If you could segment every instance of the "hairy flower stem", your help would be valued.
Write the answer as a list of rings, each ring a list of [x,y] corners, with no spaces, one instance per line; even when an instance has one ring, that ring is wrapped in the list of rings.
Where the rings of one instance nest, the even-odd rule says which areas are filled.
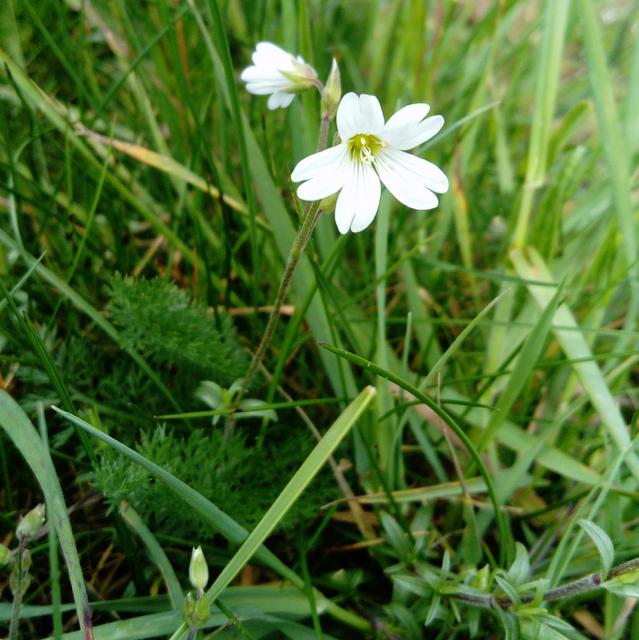
[[[293,242],[287,261],[286,267],[281,279],[275,301],[259,345],[254,355],[250,366],[240,389],[234,401],[234,406],[236,410],[249,387],[271,343],[275,328],[280,315],[281,308],[286,298],[296,268],[310,239],[321,214],[320,206],[321,201],[307,203],[304,211],[301,225]],[[323,117],[321,123],[318,146],[318,151],[325,149],[327,144],[330,121],[329,117]],[[227,438],[231,435],[234,421],[232,415],[227,419],[225,431]]]
[[[23,582],[24,577],[22,567],[26,538],[20,535],[16,561],[17,565],[17,588],[13,600],[10,625],[8,640],[16,640],[18,636],[19,619],[20,610],[24,593]]]
[[[603,580],[599,571],[547,591],[542,598],[544,602],[553,602],[599,589],[602,585]],[[503,609],[510,608],[514,604],[510,598],[503,596],[458,593],[452,595],[455,599],[472,606],[489,609],[493,609],[497,606]],[[612,568],[606,579],[611,579],[630,571],[639,570],[639,558],[635,558]],[[525,595],[521,597],[521,604],[532,602],[535,596]]]
[[[322,202],[316,201],[307,205],[305,210],[302,224],[294,241],[289,254],[285,271],[280,282],[276,298],[260,343],[255,353],[248,371],[244,378],[242,386],[235,399],[234,406],[237,407],[249,387],[251,382],[271,343],[275,328],[280,314],[281,308],[286,298],[294,272],[302,256],[314,229],[321,214],[319,207]],[[232,415],[227,422],[227,436],[230,436],[232,429]]]

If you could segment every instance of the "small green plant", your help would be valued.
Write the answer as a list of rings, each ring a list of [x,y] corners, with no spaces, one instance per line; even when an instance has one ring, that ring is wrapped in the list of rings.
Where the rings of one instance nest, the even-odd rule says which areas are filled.
[[[109,306],[109,314],[115,325],[119,327],[124,344],[140,353],[158,365],[176,367],[171,373],[178,379],[185,375],[192,385],[195,380],[211,379],[223,386],[228,386],[245,372],[249,360],[238,342],[230,317],[220,313],[215,320],[204,305],[193,301],[187,293],[165,278],[143,279],[125,278],[117,274],[111,285],[111,300]]]
[[[226,439],[221,428],[197,428],[185,435],[178,429],[161,425],[143,433],[136,448],[143,455],[187,483],[249,529],[257,523],[285,481],[301,462],[312,446],[305,432],[289,432],[284,427],[273,426],[267,443],[261,448],[252,447],[248,436],[237,430],[231,439]],[[94,475],[96,485],[109,499],[115,509],[122,499],[127,501],[158,530],[184,537],[205,537],[209,531],[208,525],[194,516],[191,508],[161,485],[154,482],[140,466],[130,462],[108,449],[102,454]],[[302,501],[294,505],[282,524],[283,531],[306,526],[318,517],[322,505],[337,497],[334,481],[326,471],[318,476]]]

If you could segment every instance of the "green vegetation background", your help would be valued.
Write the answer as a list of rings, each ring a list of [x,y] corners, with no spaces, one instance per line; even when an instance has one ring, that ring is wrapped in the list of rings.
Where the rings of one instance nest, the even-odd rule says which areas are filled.
[[[523,606],[502,614],[457,601],[445,588],[461,584],[487,593],[523,595],[588,574],[601,566],[596,544],[575,525],[580,517],[596,522],[611,538],[617,564],[637,555],[639,461],[630,449],[637,425],[637,226],[639,126],[639,7],[635,1],[455,2],[445,0],[245,1],[8,0],[0,5],[0,277],[6,293],[0,305],[0,383],[47,437],[71,519],[96,625],[106,625],[100,637],[168,637],[181,617],[159,618],[171,609],[160,565],[146,556],[147,538],[122,515],[122,499],[136,509],[185,587],[190,548],[202,543],[213,576],[225,567],[237,546],[214,532],[210,522],[143,468],[50,411],[58,404],[167,470],[251,531],[316,444],[307,421],[324,433],[366,383],[377,387],[377,396],[335,454],[342,478],[355,494],[369,496],[362,508],[347,507],[333,469],[326,465],[267,542],[283,563],[302,577],[303,589],[272,585],[284,575],[258,559],[225,594],[215,637],[481,637],[639,637],[639,614],[626,598],[600,591],[537,611]],[[415,213],[384,195],[376,223],[364,233],[339,237],[330,213],[324,216],[298,272],[262,376],[248,395],[278,405],[276,420],[239,420],[231,441],[224,439],[224,418],[164,416],[210,409],[195,393],[205,379],[227,388],[243,374],[259,341],[300,216],[289,173],[297,161],[315,149],[320,97],[306,92],[286,110],[266,111],[265,99],[248,95],[237,78],[256,42],[267,39],[301,55],[325,78],[334,56],[340,64],[343,90],[379,95],[387,117],[405,103],[426,102],[447,121],[442,133],[417,152],[445,169],[452,186],[435,211]],[[45,608],[24,611],[23,638],[76,629],[70,590],[46,535],[33,548],[35,579],[24,603]],[[406,398],[391,382],[321,347],[329,343],[373,361],[426,392],[461,425],[490,472],[508,529],[499,536],[484,483],[467,450],[431,410]],[[40,488],[6,433],[0,433],[0,538],[9,542],[17,517],[43,499]],[[7,571],[0,574],[0,626],[10,617]],[[311,584],[350,613],[327,609]]]

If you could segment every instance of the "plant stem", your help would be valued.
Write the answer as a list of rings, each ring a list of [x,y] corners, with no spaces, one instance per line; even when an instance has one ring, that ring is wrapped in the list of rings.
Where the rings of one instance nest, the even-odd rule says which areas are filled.
[[[17,561],[17,574],[18,576],[16,592],[14,594],[8,640],[16,640],[17,638],[19,622],[19,616],[23,595],[23,587],[22,589],[23,577],[22,565],[23,563],[23,555],[25,548],[25,542],[26,538],[24,536],[20,536],[16,563]]]
[[[321,201],[307,203],[302,218],[302,223],[294,240],[288,257],[286,267],[281,279],[275,301],[259,345],[254,355],[250,366],[239,391],[234,401],[234,408],[238,407],[253,379],[271,343],[282,305],[285,301],[292,279],[295,270],[302,256],[314,229],[321,214],[320,207]],[[327,146],[330,118],[323,117],[321,123],[318,146],[318,151],[324,150]],[[226,429],[228,437],[232,431],[233,420],[232,415],[227,422]]]
[[[600,589],[603,581],[600,572],[595,572],[586,576],[547,591],[542,598],[544,602],[553,602]],[[503,609],[509,608],[514,604],[511,599],[506,596],[496,596],[492,595],[455,593],[452,597],[469,605],[482,608],[493,609],[497,606]],[[610,569],[607,579],[611,579],[630,571],[639,569],[639,558],[635,558]],[[533,601],[534,595],[523,595],[520,602],[524,604]]]

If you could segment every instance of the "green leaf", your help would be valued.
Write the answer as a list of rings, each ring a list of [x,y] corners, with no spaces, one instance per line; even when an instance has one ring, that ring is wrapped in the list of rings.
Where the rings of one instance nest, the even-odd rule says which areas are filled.
[[[403,562],[409,562],[413,554],[413,545],[411,539],[408,537],[406,532],[388,512],[382,512],[380,516],[380,521],[385,532],[387,541],[396,553],[399,560]]]
[[[53,462],[38,433],[20,406],[4,391],[0,389],[0,424],[31,469],[42,489],[46,501],[48,522],[56,529],[58,540],[66,562],[79,623],[85,638],[92,638],[88,600],[80,562],[61,487]]]
[[[571,636],[567,636],[556,630],[536,620],[525,620],[521,622],[521,632],[524,640],[570,640]]]
[[[527,581],[530,573],[530,564],[527,550],[520,542],[516,542],[515,547],[515,559],[508,570],[508,576],[511,582],[516,585],[519,585]]]
[[[614,546],[608,534],[600,527],[592,521],[583,518],[578,520],[578,523],[591,539],[597,548],[601,559],[601,579],[605,580],[614,561]]]

